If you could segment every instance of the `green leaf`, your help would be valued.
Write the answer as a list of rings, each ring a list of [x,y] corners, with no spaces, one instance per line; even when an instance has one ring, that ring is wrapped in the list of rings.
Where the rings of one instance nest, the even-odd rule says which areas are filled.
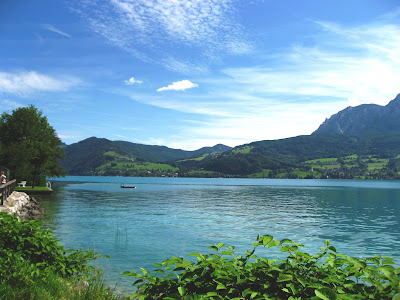
[[[337,251],[335,247],[333,246],[329,246],[328,249],[336,253]]]
[[[262,242],[263,246],[265,246],[269,244],[273,239],[273,236],[269,235],[264,235],[262,238]]]
[[[250,297],[250,299],[254,299],[256,296],[260,294],[261,293],[255,292],[253,292]]]
[[[209,246],[208,248],[213,250],[218,251],[219,250],[217,246]]]
[[[279,246],[280,244],[280,242],[276,240],[273,240],[268,244],[268,248],[276,246]]]
[[[181,296],[183,296],[185,294],[186,290],[185,288],[180,286],[179,288],[178,286],[178,291]]]
[[[150,273],[150,272],[143,268],[140,268],[142,271],[144,275],[146,275]]]
[[[225,243],[220,243],[216,246],[218,246],[218,248],[220,248],[224,247]]]
[[[280,244],[287,243],[292,243],[292,240],[288,239],[282,239],[280,242]]]
[[[217,290],[226,289],[226,286],[224,284],[220,283],[219,283],[216,288]]]
[[[288,274],[281,274],[283,273],[279,274],[278,279],[277,277],[277,282],[281,282],[290,281],[293,279],[292,275]]]
[[[315,295],[319,297],[320,299],[329,300],[336,300],[337,298],[337,296],[335,292],[331,289],[327,287],[323,288],[320,289],[316,290],[315,291]]]

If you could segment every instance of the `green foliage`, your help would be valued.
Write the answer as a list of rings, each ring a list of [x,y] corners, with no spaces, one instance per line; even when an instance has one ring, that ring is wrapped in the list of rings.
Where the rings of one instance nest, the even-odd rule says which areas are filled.
[[[0,121],[0,159],[2,164],[11,170],[11,175],[18,180],[24,180],[31,176],[32,186],[36,186],[39,174],[44,174],[48,176],[58,176],[65,175],[59,164],[59,159],[63,158],[63,151],[61,148],[61,142],[54,130],[49,124],[46,117],[42,116],[42,112],[32,105],[31,106],[18,108],[10,114],[4,112],[1,116]]]
[[[267,169],[263,169],[261,172],[253,173],[247,176],[250,178],[268,178],[270,176],[271,172],[271,170]]]
[[[76,276],[83,278],[90,278],[95,271],[94,267],[87,265],[87,262],[95,259],[101,257],[92,250],[85,251],[79,250],[65,250],[63,246],[59,244],[57,239],[53,237],[52,232],[47,229],[42,229],[39,222],[34,220],[20,221],[15,217],[2,212],[0,215],[0,282],[6,282],[12,285],[25,286],[45,279],[51,274],[65,278],[70,278]]]
[[[151,275],[149,271],[142,269],[142,273],[132,272],[126,272],[122,275],[133,276],[137,278],[134,284],[138,285],[138,291],[131,297],[137,299],[293,299],[392,299],[400,290],[400,269],[394,267],[393,259],[378,256],[361,259],[351,257],[337,253],[336,249],[326,241],[320,252],[314,255],[299,251],[304,246],[289,239],[275,240],[269,235],[257,236],[257,241],[253,244],[254,248],[243,255],[236,254],[234,247],[224,248],[224,244],[220,244],[209,247],[215,253],[204,255],[196,252],[190,255],[198,259],[194,262],[177,257],[165,260],[161,263],[155,264],[158,268],[154,271],[162,276]],[[256,248],[261,246],[270,248],[279,247],[281,252],[287,254],[287,258],[283,260],[273,260],[255,255]]]
[[[214,158],[205,159],[200,162],[198,166],[203,168],[206,170],[216,172],[220,172],[224,174],[237,175],[241,176],[260,172],[264,169],[276,169],[282,166],[282,164],[274,160],[262,155],[255,153],[244,154],[240,153],[234,154],[224,154],[224,153]]]
[[[107,289],[100,277],[96,277],[95,279],[87,281],[87,285],[78,278],[74,277],[68,280],[50,273],[42,273],[37,276],[36,280],[30,281],[26,284],[11,283],[4,281],[0,281],[0,299],[5,300],[15,300],[17,299],[24,300],[28,299],[33,300],[53,300],[58,299],[71,300],[110,300],[125,299],[113,294],[113,291]]]
[[[119,141],[114,142],[104,139],[90,138],[75,144],[65,147],[66,158],[62,164],[71,174],[80,175],[139,176],[174,176],[178,172],[179,176],[220,177],[255,177],[286,178],[371,178],[379,179],[400,178],[400,169],[395,161],[389,162],[400,153],[400,134],[394,133],[380,136],[358,135],[344,135],[328,133],[296,137],[278,140],[261,141],[237,147],[229,151],[227,146],[220,145],[210,148],[204,148],[194,151],[185,151],[159,146],[151,146]],[[155,164],[159,162],[166,162],[164,166]],[[318,174],[311,172],[312,167]],[[270,170],[267,175],[264,170]]]
[[[232,148],[232,153],[239,153],[246,154],[250,153],[250,151],[255,147],[252,147],[247,145],[245,146],[240,146],[233,149]]]

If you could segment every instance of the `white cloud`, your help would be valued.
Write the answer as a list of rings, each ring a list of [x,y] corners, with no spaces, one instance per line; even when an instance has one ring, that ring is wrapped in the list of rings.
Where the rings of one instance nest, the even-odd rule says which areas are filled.
[[[135,79],[136,78],[132,77],[128,80],[126,80],[124,81],[126,85],[132,85],[136,83],[139,84],[143,83],[143,81]]]
[[[71,38],[71,35],[58,29],[52,25],[50,24],[42,24],[43,28],[55,33],[56,33],[65,37]]]
[[[78,80],[72,78],[60,79],[53,78],[49,76],[38,73],[34,71],[28,71],[30,72],[8,73],[4,72],[0,72],[0,93],[6,93],[24,96],[37,91],[62,91],[67,90],[71,86],[77,84]]]
[[[244,36],[244,29],[236,20],[236,0],[125,0],[88,0],[81,2],[71,3],[72,10],[80,15],[89,25],[92,30],[104,37],[107,41],[142,60],[147,62],[158,63],[169,69],[186,71],[185,65],[189,65],[183,58],[179,57],[180,51],[176,51],[177,47],[181,48],[182,52],[195,54],[191,60],[190,65],[195,65],[195,69],[204,69],[204,62],[208,63],[223,52],[232,55],[248,53],[252,48],[251,43],[247,42]],[[173,59],[177,61],[184,60],[181,64],[170,64]]]
[[[182,91],[188,89],[196,87],[199,85],[188,80],[181,80],[183,81],[174,82],[166,87],[164,87],[157,89],[158,92],[170,90]]]

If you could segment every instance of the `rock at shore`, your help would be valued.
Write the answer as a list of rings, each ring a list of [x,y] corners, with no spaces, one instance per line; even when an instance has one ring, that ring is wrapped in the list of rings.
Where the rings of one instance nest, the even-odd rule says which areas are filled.
[[[4,203],[4,205],[0,207],[0,212],[2,211],[6,212],[10,214],[16,214],[19,219],[31,219],[35,218],[43,213],[43,209],[39,206],[37,200],[32,197],[28,196],[26,193],[14,191],[8,198]]]

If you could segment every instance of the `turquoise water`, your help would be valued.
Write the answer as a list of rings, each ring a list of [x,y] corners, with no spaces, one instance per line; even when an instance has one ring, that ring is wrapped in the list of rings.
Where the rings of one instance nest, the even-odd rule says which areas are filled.
[[[235,246],[239,253],[250,249],[257,235],[270,234],[279,239],[290,238],[306,245],[305,251],[316,252],[327,238],[341,253],[359,257],[371,256],[377,254],[393,257],[400,264],[400,185],[400,181],[315,180],[241,179],[148,178],[94,177],[68,176],[53,182],[54,195],[42,199],[46,212],[43,220],[55,233],[66,248],[83,249],[91,248],[102,254],[110,255],[110,259],[98,263],[105,272],[107,283],[122,291],[131,292],[134,279],[119,275],[125,271],[138,270],[142,267],[152,269],[152,264],[173,256],[185,256],[195,251],[210,253],[208,246],[221,242]],[[259,251],[258,255],[278,256],[272,249]],[[137,189],[120,189],[120,183],[137,185]]]

